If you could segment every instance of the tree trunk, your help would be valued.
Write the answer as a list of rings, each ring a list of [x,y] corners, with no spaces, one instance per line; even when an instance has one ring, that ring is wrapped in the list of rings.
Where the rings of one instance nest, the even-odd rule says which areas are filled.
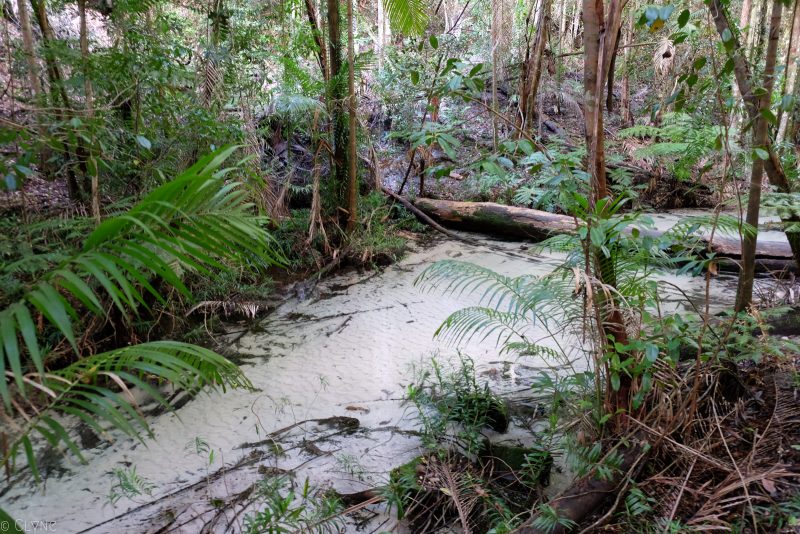
[[[575,221],[573,217],[532,209],[509,206],[488,202],[465,202],[424,198],[419,198],[414,202],[415,206],[427,215],[447,226],[458,230],[473,231],[504,238],[519,238],[539,241],[555,235],[575,232]],[[756,255],[758,268],[780,270],[792,265],[793,257],[791,248],[783,242],[767,241],[757,243]],[[719,263],[720,270],[738,271],[739,267],[733,260],[739,260],[742,255],[741,240],[737,237],[728,237],[717,234],[712,242],[707,244],[717,257],[732,260]],[[647,235],[662,235],[657,231],[647,231]]]
[[[753,123],[759,118],[759,100],[752,88],[752,78],[750,70],[738,40],[734,35],[734,44],[727,53],[734,60],[734,72],[739,89],[743,97],[748,115]],[[768,152],[769,158],[764,161],[764,169],[771,184],[783,193],[790,193],[792,189],[778,157],[767,138],[764,148]],[[710,0],[708,5],[717,30],[719,35],[723,36],[726,32],[731,33],[729,22],[720,0]],[[799,269],[800,267],[800,232],[791,231],[786,233]],[[784,224],[788,226],[795,226],[800,222],[800,218],[794,218],[783,219]]]
[[[800,0],[796,0],[794,4],[792,28],[790,34],[785,65],[785,81],[782,96],[791,95],[795,95],[796,89],[798,70],[798,62],[800,62]],[[784,141],[792,108],[785,110],[781,110],[779,126],[776,138],[776,143],[781,143]],[[795,102],[793,108],[798,104]]]
[[[315,0],[305,0],[306,13],[314,40],[317,46],[317,58],[321,71],[323,79],[327,82],[330,78],[330,74],[327,63],[327,54],[322,32],[316,7]],[[381,5],[380,0],[378,5]]]
[[[757,18],[752,25],[752,45],[750,49],[750,62],[754,64],[758,63],[761,59],[764,46],[768,0],[756,0],[757,14]]]
[[[376,50],[375,50],[377,59],[378,71],[381,71],[383,67],[385,39],[384,33],[385,23],[385,15],[383,1],[385,0],[377,0],[377,35]]]
[[[349,179],[349,173],[347,161],[348,130],[344,106],[344,102],[347,96],[346,91],[347,86],[344,81],[342,74],[342,44],[339,5],[339,0],[327,0],[327,8],[330,68],[331,74],[329,104],[333,121],[333,139],[334,143],[333,158],[333,171],[330,186],[331,196],[337,209],[345,207],[347,203],[347,186]],[[338,215],[344,215],[341,211]]]
[[[643,446],[636,444],[620,445],[618,452],[619,464],[612,477],[608,478],[602,477],[594,470],[587,475],[579,479],[560,495],[551,500],[548,504],[559,518],[579,523],[589,516],[607,499],[619,491],[620,485],[624,482],[623,477],[646,453]],[[513,534],[566,534],[574,530],[558,522],[551,527],[537,526],[534,521],[535,516],[513,531]]]
[[[755,235],[747,235],[743,236],[742,261],[742,273],[740,274],[735,307],[735,312],[744,312],[751,306],[755,268],[755,259],[759,218],[764,160],[754,154],[753,159],[746,218],[746,222],[757,230]],[[781,22],[782,10],[781,0],[775,0],[773,4],[764,74],[763,90],[759,92],[757,108],[758,114],[754,119],[753,134],[753,149],[762,149],[766,146],[768,139],[768,121],[760,114],[765,110],[769,110],[774,83],[774,76]]]
[[[354,46],[354,35],[353,0],[347,0],[348,36],[348,107],[349,111],[348,160],[347,213],[348,211],[347,226],[348,232],[352,232],[357,224],[357,201],[358,193],[357,170],[357,150],[356,127],[357,123],[356,112],[356,98],[354,80],[354,61],[355,57]]]
[[[607,189],[604,160],[603,139],[603,121],[602,110],[599,105],[599,95],[603,86],[601,46],[601,31],[603,31],[605,17],[603,0],[583,0],[584,48],[584,125],[587,151],[588,155],[588,169],[591,179],[591,204],[595,205],[598,200],[607,196]]]
[[[87,22],[86,11],[86,0],[78,0],[78,7],[80,23],[80,45],[82,65],[82,72],[84,79],[85,110],[88,121],[88,126],[93,132],[94,106],[93,89],[91,80]],[[101,219],[100,210],[99,182],[98,169],[92,154],[93,146],[89,146],[87,152],[88,160],[86,163],[86,167],[91,176],[91,202],[92,214],[97,224],[99,224]],[[94,136],[90,133],[91,145],[94,145]]]
[[[30,0],[32,8],[40,28],[47,74],[50,85],[50,91],[57,119],[63,122],[67,122],[74,117],[74,109],[64,86],[64,77],[61,69],[57,62],[52,50],[54,35],[47,16],[45,0]],[[81,202],[85,201],[85,193],[78,181],[73,165],[76,161],[84,178],[87,176],[85,151],[81,137],[76,135],[77,139],[74,149],[65,143],[63,149],[67,159],[67,163],[65,167],[67,187],[71,201]]]
[[[526,46],[526,63],[523,67],[525,75],[522,79],[520,99],[521,123],[521,129],[530,130],[534,118],[535,104],[540,82],[545,48],[547,43],[550,21],[550,0],[541,0],[536,28],[535,40],[532,51],[529,45]]]
[[[610,66],[608,74],[606,108],[609,113],[613,111],[613,89],[615,77],[616,58],[618,53],[619,45],[622,35],[621,25],[615,40],[615,46],[612,53]]]
[[[40,97],[42,90],[38,74],[39,70],[36,58],[35,45],[28,7],[27,0],[17,0],[17,4],[19,20],[27,69],[27,73],[31,91],[31,96],[35,100]]]
[[[633,121],[630,98],[630,61],[631,49],[630,44],[632,43],[633,31],[633,16],[629,14],[628,22],[625,34],[624,63],[623,71],[622,94],[621,108],[623,126],[628,127],[633,126]]]
[[[741,117],[738,111],[738,101],[741,96],[738,86],[734,81],[732,92],[733,92],[733,104],[731,112],[731,118],[730,123],[733,128],[737,130],[740,128],[741,122]],[[749,27],[752,8],[752,0],[743,0],[741,9],[739,26],[740,30],[748,32],[745,35],[749,34],[751,30]],[[748,41],[745,38],[745,43]]]
[[[575,49],[579,48],[578,43],[578,37],[580,29],[581,20],[582,4],[582,0],[575,0],[573,17],[571,31],[572,46],[574,50]]]

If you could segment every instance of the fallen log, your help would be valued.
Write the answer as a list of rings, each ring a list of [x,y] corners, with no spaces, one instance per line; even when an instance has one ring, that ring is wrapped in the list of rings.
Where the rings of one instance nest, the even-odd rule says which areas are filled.
[[[539,241],[555,235],[576,232],[578,222],[572,217],[533,209],[509,206],[488,202],[465,202],[420,198],[413,204],[422,212],[444,225],[459,229],[478,232],[508,238],[520,238]],[[795,266],[791,249],[788,242],[764,241],[758,243],[756,253],[757,265],[761,271],[794,270]],[[741,256],[741,244],[739,238],[716,235],[710,245],[710,250],[723,260],[719,265],[722,270],[738,272],[739,268],[738,261]],[[661,235],[659,231],[652,230],[647,233],[653,235]]]

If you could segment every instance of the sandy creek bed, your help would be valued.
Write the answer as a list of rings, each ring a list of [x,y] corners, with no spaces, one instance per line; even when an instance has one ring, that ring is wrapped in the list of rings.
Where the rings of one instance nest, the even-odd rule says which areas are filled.
[[[307,476],[314,486],[332,486],[345,493],[381,485],[390,469],[420,454],[413,410],[402,404],[405,387],[413,379],[413,367],[423,366],[434,355],[443,361],[456,357],[456,348],[432,337],[437,326],[453,311],[476,302],[475,296],[422,292],[412,282],[429,263],[446,258],[465,260],[511,275],[548,273],[560,262],[557,255],[526,257],[519,243],[492,242],[495,248],[477,247],[454,241],[441,240],[423,248],[415,247],[402,261],[379,272],[352,273],[325,279],[308,299],[287,301],[248,332],[231,333],[231,344],[243,359],[243,369],[259,392],[232,391],[199,396],[172,414],[163,414],[150,419],[156,439],[142,444],[121,436],[112,444],[102,443],[86,452],[88,466],[77,466],[72,459],[64,459],[38,489],[24,479],[0,497],[0,505],[18,519],[54,521],[57,532],[154,532],[177,517],[168,532],[200,532],[203,525],[216,517],[215,531],[223,531],[229,522],[237,531],[243,520],[231,510],[218,515],[208,503],[214,499],[230,500],[268,472],[296,468],[296,479],[300,485]],[[461,349],[475,360],[478,374],[499,391],[512,392],[523,401],[529,380],[550,363],[528,357],[517,361],[500,353],[492,340],[472,340]],[[152,496],[108,504],[113,468],[132,467],[155,486]],[[345,527],[348,532],[398,531],[400,527],[378,507],[364,510]],[[712,299],[717,306],[732,303],[736,280],[721,276],[712,282]],[[278,457],[265,434],[300,422],[341,416],[359,419],[357,430],[344,419],[301,423],[276,437],[284,454]],[[693,298],[702,301],[703,279],[668,276]],[[535,421],[517,421],[516,431],[493,439],[513,441],[527,434]],[[210,466],[208,453],[197,453],[192,443],[198,437],[216,451]],[[585,365],[577,340],[560,339],[571,346],[576,368]],[[219,476],[218,469],[238,463],[238,467]],[[675,291],[664,284],[665,297]]]

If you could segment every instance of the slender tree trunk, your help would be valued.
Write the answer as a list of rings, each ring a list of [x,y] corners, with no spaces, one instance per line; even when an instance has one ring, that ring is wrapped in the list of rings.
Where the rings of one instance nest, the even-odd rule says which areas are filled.
[[[528,130],[532,127],[535,110],[535,105],[541,78],[543,59],[548,37],[550,18],[550,0],[541,0],[538,12],[535,38],[533,48],[526,46],[526,65],[524,69],[525,75],[520,96],[522,128]]]
[[[322,32],[316,7],[315,0],[305,0],[306,13],[315,43],[317,46],[317,59],[321,69],[322,76],[325,81],[329,80],[330,75],[327,63],[327,48],[324,42]],[[379,5],[382,5],[379,0]]]
[[[790,34],[785,65],[785,81],[782,96],[791,95],[795,95],[798,73],[798,62],[800,62],[800,0],[796,0],[794,4],[791,33]],[[779,126],[776,138],[776,143],[781,143],[785,138],[789,120],[791,113],[791,109],[781,110],[780,117]]]
[[[507,52],[509,36],[511,29],[509,24],[511,12],[510,6],[507,5],[507,0],[493,0],[492,5],[491,33],[492,59],[492,78],[491,82],[492,100],[492,107],[499,112],[498,91],[498,85],[499,81],[505,78],[504,60]],[[498,120],[497,115],[492,114],[493,138],[494,145],[496,150],[499,141],[498,124]]]
[[[64,77],[53,53],[53,47],[54,36],[47,14],[45,0],[30,0],[32,8],[40,28],[47,74],[56,118],[63,122],[69,121],[74,115],[74,109],[64,86]],[[79,183],[73,166],[73,162],[77,163],[84,178],[87,176],[86,167],[86,153],[81,137],[76,135],[77,139],[74,149],[65,143],[63,149],[67,157],[66,174],[67,187],[70,197],[73,201],[84,202],[86,193]]]
[[[744,312],[751,305],[755,268],[755,256],[757,241],[757,231],[759,219],[762,179],[764,168],[764,160],[754,155],[753,160],[746,219],[747,223],[756,229],[756,235],[745,235],[743,239],[742,262],[742,271],[740,275],[735,307],[736,312]],[[761,113],[769,109],[774,83],[774,77],[780,31],[782,11],[782,0],[774,0],[773,5],[769,33],[764,74],[763,91],[759,92],[757,108],[758,112],[753,129],[753,144],[754,148],[762,149],[766,147],[768,139],[768,123]]]
[[[734,34],[734,42],[728,53],[734,63],[734,72],[739,89],[743,97],[749,118],[754,124],[760,116],[760,105],[757,94],[752,87],[752,76],[742,49]],[[764,146],[768,153],[769,158],[764,161],[764,169],[771,184],[783,193],[790,193],[792,189],[778,156],[774,150],[767,135],[767,140]],[[727,33],[731,32],[729,22],[720,0],[710,0],[708,5],[718,33],[721,37]],[[800,232],[788,231],[786,234],[796,261],[800,269]],[[784,226],[795,227],[800,223],[800,217],[783,219]]]
[[[376,53],[379,72],[383,67],[384,56],[385,36],[384,38],[385,18],[383,0],[377,0],[377,32]]]
[[[357,150],[356,127],[357,123],[356,110],[356,97],[354,79],[354,61],[355,57],[354,46],[354,35],[353,0],[347,0],[348,34],[348,93],[349,125],[348,148],[348,176],[347,209],[348,213],[347,226],[348,231],[353,231],[357,224],[357,202],[358,192],[357,169]]]
[[[632,43],[633,31],[633,16],[629,14],[627,26],[625,33],[624,63],[623,72],[621,109],[623,125],[629,127],[633,125],[633,119],[631,110],[630,91],[630,61],[631,49],[630,44]]]
[[[607,111],[610,112],[613,110],[613,89],[615,78],[616,59],[617,57],[619,45],[622,35],[621,26],[615,41],[615,46],[612,53],[611,58],[610,66],[608,74],[606,106]]]
[[[80,22],[80,44],[82,64],[82,73],[84,78],[85,108],[88,121],[88,126],[93,132],[94,106],[93,89],[91,80],[87,22],[86,11],[86,0],[78,0],[78,7]],[[99,179],[97,165],[92,154],[93,146],[88,146],[88,160],[86,166],[91,176],[91,199],[92,215],[98,225],[101,217],[100,212]],[[91,133],[90,138],[94,145],[94,139]]]
[[[40,97],[42,90],[38,74],[39,70],[36,58],[35,44],[27,2],[27,0],[17,0],[17,4],[19,20],[27,69],[28,78],[33,99],[36,100]]]
[[[572,22],[571,30],[572,48],[574,49],[578,48],[577,41],[580,29],[581,20],[582,4],[582,0],[575,0],[573,17]]]
[[[333,136],[334,140],[333,163],[333,179],[331,185],[332,197],[337,208],[345,208],[347,204],[348,165],[347,160],[348,132],[344,103],[347,96],[346,86],[342,74],[342,44],[339,5],[339,0],[327,0],[327,8],[330,69],[331,73],[329,102],[333,121]]]
[[[770,0],[754,0],[757,2],[756,6],[758,9],[757,14],[757,18],[752,25],[753,31],[753,43],[750,52],[750,62],[754,64],[759,62],[763,54],[764,44],[766,37],[767,6]]]
[[[603,120],[603,94],[616,49],[624,0],[610,0],[607,13],[603,0],[584,0],[583,7],[584,36],[584,111],[587,151],[587,169],[591,178],[590,211],[594,211],[601,200],[609,196],[606,177]],[[605,290],[596,290],[595,297],[596,322],[604,356],[617,353],[617,346],[627,346],[628,340],[625,322],[614,296],[607,296]],[[630,395],[633,384],[630,376],[619,371],[617,387],[613,387],[612,374],[618,372],[605,363],[606,387],[606,411],[614,415],[630,408]],[[596,277],[603,286],[615,288],[617,283],[614,265],[610,258],[603,255],[595,245],[587,242],[587,270]],[[601,219],[607,216],[602,212],[596,215]],[[602,359],[597,358],[598,373]],[[619,360],[625,359],[626,355],[620,355]]]
[[[584,107],[585,133],[588,156],[588,170],[591,177],[591,202],[593,206],[598,200],[607,196],[607,190],[604,160],[603,137],[603,121],[602,110],[597,103],[598,99],[597,95],[601,92],[603,87],[601,45],[601,29],[604,25],[604,9],[603,0],[583,0],[584,50]]]
[[[746,32],[745,36],[751,33],[750,22],[752,7],[752,0],[743,0],[741,9],[739,27],[741,30]],[[738,101],[741,96],[738,86],[734,81],[732,92],[733,92],[733,104],[731,112],[731,118],[730,123],[735,130],[739,130],[741,125],[741,117],[738,111],[739,108]],[[746,38],[744,42],[748,42]]]

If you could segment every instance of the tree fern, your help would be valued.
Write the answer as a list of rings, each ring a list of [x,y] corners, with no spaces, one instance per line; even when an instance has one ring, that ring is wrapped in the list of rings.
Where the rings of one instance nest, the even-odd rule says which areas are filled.
[[[102,433],[103,422],[137,437],[148,427],[128,388],[134,386],[150,394],[161,405],[169,404],[150,383],[150,379],[165,380],[180,388],[194,390],[209,384],[213,387],[247,387],[251,386],[235,365],[211,351],[191,345],[165,341],[131,346],[87,357],[77,334],[84,310],[95,316],[106,316],[109,308],[115,308],[125,323],[149,307],[151,300],[165,304],[167,290],[192,298],[182,278],[191,271],[212,277],[238,266],[253,268],[283,263],[274,239],[263,229],[264,220],[254,215],[241,184],[226,179],[232,169],[220,169],[236,147],[229,147],[204,158],[174,180],[154,190],[131,209],[103,222],[86,239],[82,250],[36,281],[21,297],[0,312],[0,415],[6,422],[3,433],[10,433],[10,445],[2,460],[6,466],[22,447],[35,473],[36,467],[30,435],[34,430],[53,446],[62,441],[76,455],[79,451],[55,416],[59,414],[74,415]],[[46,349],[40,341],[43,326],[61,336],[78,358],[76,362],[62,370],[48,370]]]

